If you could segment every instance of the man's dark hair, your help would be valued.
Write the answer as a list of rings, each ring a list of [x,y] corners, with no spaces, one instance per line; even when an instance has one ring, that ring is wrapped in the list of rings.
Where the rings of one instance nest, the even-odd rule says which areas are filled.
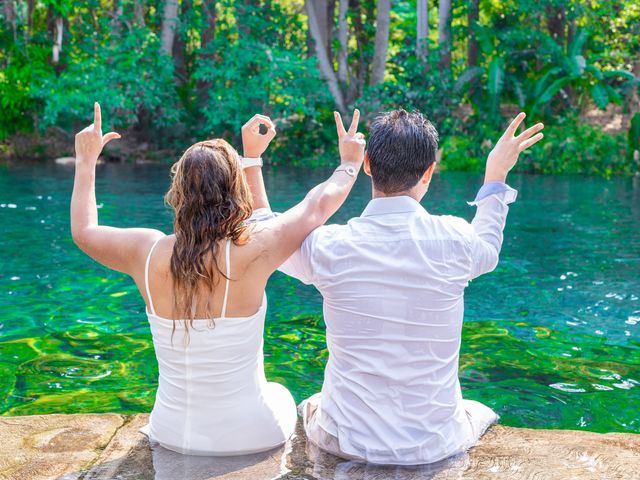
[[[438,133],[429,120],[419,112],[410,112],[400,109],[379,115],[370,127],[367,148],[373,182],[376,189],[386,194],[396,193],[406,191],[414,187],[430,165],[435,162],[438,145]]]

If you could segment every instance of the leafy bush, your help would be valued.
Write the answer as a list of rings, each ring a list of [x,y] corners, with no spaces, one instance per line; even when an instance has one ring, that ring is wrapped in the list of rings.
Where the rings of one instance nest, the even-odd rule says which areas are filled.
[[[120,35],[116,34],[113,38],[101,39],[85,37],[78,45],[74,45],[68,59],[68,66],[59,75],[51,69],[47,74],[32,80],[31,95],[41,107],[38,116],[38,126],[42,129],[55,125],[72,131],[90,121],[93,101],[101,101],[105,120],[111,128],[124,129],[134,126],[158,129],[175,125],[182,117],[173,77],[173,63],[169,57],[158,55],[159,46],[156,36],[145,28],[135,28]]]
[[[284,42],[280,37],[283,31],[277,32],[277,23],[288,17],[292,23],[301,22],[300,18],[284,15],[277,4],[271,4],[267,10],[246,5],[239,10],[235,19],[223,17],[217,25],[218,35],[205,49],[200,51],[193,76],[196,81],[206,85],[204,100],[199,102],[195,109],[201,121],[198,130],[200,137],[221,136],[234,139],[239,144],[240,127],[255,113],[263,113],[275,119],[282,134],[277,137],[270,159],[273,163],[303,164],[311,166],[324,163],[325,147],[328,137],[326,127],[327,120],[331,120],[332,100],[321,77],[314,57],[308,57],[298,43]],[[275,21],[265,23],[264,15]],[[280,25],[284,32],[288,25]]]
[[[545,137],[536,148],[522,153],[514,171],[534,173],[587,174],[607,176],[617,173],[635,173],[638,169],[638,164],[625,156],[627,139],[623,133],[615,134],[605,133],[599,128],[586,124],[577,117],[571,116],[559,123],[547,125],[545,129]],[[486,157],[501,134],[502,130],[486,127],[476,129],[477,135],[454,134],[444,138],[442,143],[443,153],[442,166],[446,169],[455,170],[480,171],[484,168]]]

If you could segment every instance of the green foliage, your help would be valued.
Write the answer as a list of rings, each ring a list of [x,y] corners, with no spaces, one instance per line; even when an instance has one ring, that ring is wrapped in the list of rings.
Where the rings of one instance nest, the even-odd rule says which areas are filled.
[[[0,71],[0,105],[2,112],[0,119],[0,140],[18,131],[28,131],[32,129],[33,120],[26,112],[32,113],[35,104],[30,96],[30,88],[33,78],[38,76],[34,74],[34,69],[41,64],[33,64],[21,54],[15,54],[9,64]]]
[[[43,129],[54,125],[68,129],[76,129],[90,121],[93,102],[98,101],[102,103],[105,118],[112,128],[123,129],[148,122],[145,128],[161,129],[175,125],[182,117],[173,76],[173,64],[170,58],[158,55],[158,39],[145,28],[137,28],[120,35],[109,36],[105,40],[88,37],[73,47],[67,59],[68,67],[59,74],[52,70],[32,81],[31,95],[41,107],[38,117],[38,126]]]
[[[206,86],[206,93],[196,109],[203,120],[199,129],[199,136],[221,136],[238,139],[241,126],[256,112],[272,116],[286,136],[284,142],[280,137],[270,155],[273,163],[317,164],[317,149],[326,139],[314,135],[313,130],[322,116],[326,118],[332,102],[320,77],[315,58],[306,56],[298,44],[288,44],[261,16],[266,14],[271,18],[286,18],[275,4],[270,12],[247,5],[237,12],[236,18],[225,18],[217,25],[218,34],[213,42],[200,52],[193,78]],[[261,32],[258,36],[252,32]]]
[[[634,174],[639,166],[625,159],[626,141],[624,134],[610,134],[584,123],[577,117],[563,118],[562,123],[547,126],[545,130],[545,141],[541,142],[538,148],[523,152],[514,171],[533,173],[586,174],[608,176],[616,173]],[[457,134],[453,133],[442,141],[443,152],[442,167],[449,170],[480,171],[484,168],[486,156],[502,133],[502,125],[498,124],[492,127],[479,127],[475,135]]]
[[[225,137],[238,146],[240,126],[257,111],[274,117],[280,132],[269,155],[269,162],[314,166],[335,162],[334,101],[321,75],[307,31],[307,16],[301,3],[292,0],[180,1],[172,57],[160,53],[160,36],[165,0],[146,2],[71,2],[67,0],[39,0],[32,2],[5,2],[0,14],[0,141],[19,132],[42,132],[56,126],[63,137],[88,124],[93,101],[101,101],[108,126],[123,132],[128,140],[151,143],[150,147],[182,150],[189,144],[209,136]],[[416,3],[408,0],[394,0],[384,84],[369,86],[376,31],[376,1],[364,0],[349,5],[348,76],[340,85],[349,108],[359,107],[368,121],[378,112],[400,107],[423,110],[439,129],[445,169],[480,170],[488,151],[508,119],[518,108],[527,112],[529,121],[543,120],[548,125],[544,145],[525,157],[521,167],[528,171],[601,173],[634,171],[632,144],[637,141],[637,126],[632,126],[627,139],[603,132],[580,121],[589,110],[617,108],[627,112],[640,83],[631,70],[640,57],[640,5],[633,1],[542,0],[538,3],[509,0],[479,2],[479,21],[467,26],[468,3],[454,4],[452,26],[452,66],[444,68],[439,53],[437,4],[431,4],[427,59],[416,58]],[[50,60],[56,19],[64,19],[63,46],[59,64]],[[328,23],[334,70],[338,70],[337,24]],[[469,66],[470,27],[478,46],[477,60]],[[560,17],[560,28],[552,25]]]
[[[577,117],[562,118],[562,123],[548,127],[545,132],[545,140],[539,148],[529,152],[519,164],[520,170],[543,173],[590,174],[608,176],[617,173],[634,173],[637,168],[625,159],[626,141],[624,134],[611,134],[603,132],[600,128],[593,127],[583,122]]]

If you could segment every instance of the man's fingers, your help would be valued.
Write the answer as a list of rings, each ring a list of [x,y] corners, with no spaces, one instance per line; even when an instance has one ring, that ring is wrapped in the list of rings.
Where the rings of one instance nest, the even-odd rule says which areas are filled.
[[[267,135],[270,140],[274,138],[276,135],[276,129],[274,128],[269,128],[267,132]]]
[[[514,136],[515,133],[522,122],[526,116],[525,112],[520,112],[511,123],[508,128],[507,127],[506,133],[512,135],[510,136]]]
[[[360,140],[361,138],[363,141],[364,137],[364,133],[360,132],[359,132],[355,134],[355,138]]]
[[[343,137],[347,133],[344,127],[340,113],[336,111],[334,111],[334,116],[336,124],[337,132],[339,138]]]
[[[94,102],[94,126],[96,130],[100,131],[101,129],[101,110],[100,106],[98,102]]]
[[[515,138],[520,141],[523,141],[527,139],[533,135],[535,133],[536,133],[544,128],[544,126],[541,122],[529,128]]]
[[[536,134],[536,135],[521,143],[518,148],[520,153],[536,143],[544,137],[544,134],[540,133]]]
[[[360,113],[358,109],[355,109],[354,112],[353,118],[348,132],[350,136],[356,135],[355,134],[357,130],[360,116]]]
[[[115,132],[109,132],[103,136],[102,145],[103,147],[109,142],[112,140],[121,138],[120,134],[119,134]]]

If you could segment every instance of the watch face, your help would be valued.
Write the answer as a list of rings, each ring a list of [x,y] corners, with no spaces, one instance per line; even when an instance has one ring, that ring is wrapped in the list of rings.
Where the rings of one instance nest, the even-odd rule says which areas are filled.
[[[347,166],[345,169],[345,170],[349,175],[354,176],[356,175],[356,171],[354,167],[352,166]]]

